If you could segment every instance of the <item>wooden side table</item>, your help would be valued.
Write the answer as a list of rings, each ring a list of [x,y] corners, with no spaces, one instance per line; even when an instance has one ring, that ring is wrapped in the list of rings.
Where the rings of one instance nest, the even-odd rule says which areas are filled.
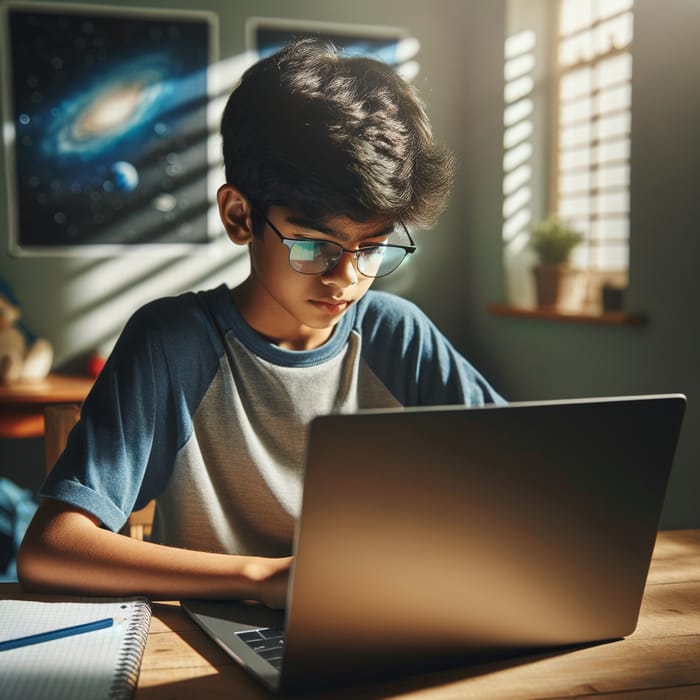
[[[0,438],[18,438],[41,437],[45,432],[44,413],[45,408],[53,404],[72,403],[80,404],[84,401],[94,382],[93,378],[58,374],[51,374],[39,382],[18,382],[6,387],[0,386]]]

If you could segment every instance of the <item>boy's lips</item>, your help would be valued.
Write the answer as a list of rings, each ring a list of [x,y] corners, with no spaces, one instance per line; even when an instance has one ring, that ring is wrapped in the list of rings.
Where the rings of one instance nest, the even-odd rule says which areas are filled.
[[[318,309],[324,312],[332,315],[341,313],[350,305],[351,301],[349,300],[310,300],[311,304],[315,306]]]

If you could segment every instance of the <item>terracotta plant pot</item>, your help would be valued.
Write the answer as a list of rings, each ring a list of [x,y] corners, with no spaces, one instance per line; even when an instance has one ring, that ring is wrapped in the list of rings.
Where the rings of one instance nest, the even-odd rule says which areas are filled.
[[[537,304],[539,308],[558,310],[571,307],[574,299],[578,296],[575,289],[581,277],[581,271],[568,265],[539,265],[532,268],[535,279]]]

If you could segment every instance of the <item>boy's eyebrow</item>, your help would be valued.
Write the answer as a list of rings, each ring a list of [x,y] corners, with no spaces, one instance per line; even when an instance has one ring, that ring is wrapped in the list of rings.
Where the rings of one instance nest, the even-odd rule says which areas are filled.
[[[284,218],[288,223],[310,230],[334,237],[343,242],[351,241],[351,237],[343,231],[331,228],[317,221],[309,219],[303,216],[290,215]],[[363,239],[375,238],[391,234],[395,229],[395,224],[392,223],[385,228],[377,232],[373,232],[363,237]]]

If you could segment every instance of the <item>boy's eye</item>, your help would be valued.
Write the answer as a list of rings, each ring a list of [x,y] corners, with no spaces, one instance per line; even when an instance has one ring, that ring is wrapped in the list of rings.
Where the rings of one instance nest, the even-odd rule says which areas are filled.
[[[314,259],[319,253],[322,242],[309,240],[299,240],[294,243],[291,251],[295,260],[304,261],[309,261]]]
[[[295,240],[289,247],[289,261],[294,269],[305,274],[319,274],[329,269],[335,264],[342,254],[342,247],[333,242],[320,240]]]
[[[373,245],[359,248],[359,253],[362,257],[371,258],[376,257],[381,258],[384,254],[387,249],[385,245]]]

